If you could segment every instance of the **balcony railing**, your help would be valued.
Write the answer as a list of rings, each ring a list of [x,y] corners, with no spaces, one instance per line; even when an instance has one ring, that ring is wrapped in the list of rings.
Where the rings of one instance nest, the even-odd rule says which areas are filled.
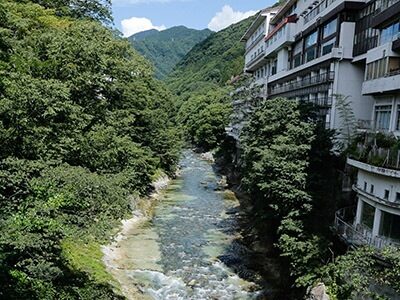
[[[378,147],[359,143],[357,145],[355,153],[350,154],[349,157],[365,163],[379,167],[400,170],[400,150],[395,149]]]
[[[305,103],[309,103],[323,108],[327,108],[331,107],[332,103],[332,97],[323,97],[319,98],[306,100],[299,100]]]
[[[262,51],[259,53],[252,59],[247,63],[246,62],[246,67],[250,67],[252,65],[262,57],[263,57],[265,53],[266,52]]]
[[[320,13],[323,11],[330,5],[337,0],[325,0],[323,1],[315,7],[310,10],[304,17],[304,24],[306,24],[314,18]]]
[[[268,94],[270,95],[274,95],[283,93],[294,90],[300,89],[311,86],[330,82],[334,80],[334,72],[326,72],[328,73],[319,74],[315,76],[303,78],[302,80],[284,84],[284,85],[279,86],[270,88]]]
[[[375,12],[376,15],[384,11],[389,8],[395,4],[400,1],[400,0],[381,0],[379,1],[380,5]]]
[[[391,70],[385,74],[385,77],[389,77],[393,76],[400,75],[400,67],[399,69],[395,69]]]
[[[344,208],[336,212],[335,219],[335,228],[338,235],[348,244],[356,247],[364,245],[368,245],[373,247],[379,250],[389,246],[396,247],[400,247],[400,242],[396,240],[391,239],[387,237],[379,236],[372,236],[372,231],[367,227],[360,224],[356,226],[352,225],[350,220],[348,220],[349,215],[354,211],[354,207]]]
[[[246,53],[257,44],[265,37],[265,33],[263,31],[263,33],[256,37],[250,44],[246,45]]]

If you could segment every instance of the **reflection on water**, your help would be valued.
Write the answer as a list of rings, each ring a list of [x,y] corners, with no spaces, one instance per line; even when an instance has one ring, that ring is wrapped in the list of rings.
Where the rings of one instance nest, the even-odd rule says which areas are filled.
[[[218,179],[209,163],[199,158],[197,154],[187,151],[181,161],[182,173],[180,178],[173,183],[167,191],[163,201],[159,203],[153,219],[136,230],[129,238],[129,247],[132,251],[129,256],[129,277],[149,299],[253,299],[257,298],[257,292],[251,292],[257,288],[255,284],[242,280],[221,262],[218,257],[234,257],[240,255],[240,247],[235,247],[234,239],[236,234],[237,225],[234,218],[228,218],[227,211],[238,205],[237,201],[225,200],[223,193],[217,191],[218,185]]]

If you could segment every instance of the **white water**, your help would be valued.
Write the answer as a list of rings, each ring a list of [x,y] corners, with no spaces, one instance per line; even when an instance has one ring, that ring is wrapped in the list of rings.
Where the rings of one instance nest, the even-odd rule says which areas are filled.
[[[237,206],[239,202],[224,199],[223,193],[216,191],[219,178],[214,173],[210,164],[192,152],[186,152],[181,162],[182,171],[180,178],[174,181],[159,204],[152,219],[137,226],[126,233],[124,240],[118,242],[118,253],[123,253],[114,263],[118,272],[124,274],[124,280],[120,280],[124,286],[129,285],[136,291],[136,295],[131,295],[130,299],[158,299],[162,300],[211,299],[256,299],[259,293],[253,291],[258,288],[255,284],[241,279],[222,262],[218,257],[226,256],[240,261],[241,249],[237,246],[232,246],[234,240],[237,236],[237,225],[235,219],[227,215],[226,211]],[[125,294],[132,293],[129,289],[125,288]]]

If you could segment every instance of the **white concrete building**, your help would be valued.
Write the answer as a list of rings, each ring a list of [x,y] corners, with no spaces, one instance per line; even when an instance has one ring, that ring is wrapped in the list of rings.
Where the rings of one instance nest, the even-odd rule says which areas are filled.
[[[268,9],[261,12],[242,38],[246,43],[245,72],[252,74],[256,82],[263,87],[264,98],[284,97],[295,100],[311,102],[319,106],[321,115],[325,119],[327,128],[338,129],[343,126],[337,106],[336,95],[348,97],[359,128],[366,132],[379,132],[400,137],[400,0],[288,0],[286,4],[278,10]],[[336,216],[336,225],[340,235],[351,244],[370,244],[378,248],[391,244],[400,246],[400,152],[392,153],[387,149],[374,149],[373,155],[378,154],[386,156],[380,163],[369,158],[365,161],[349,159],[347,163],[358,171],[357,180],[353,188],[357,196],[357,207],[352,210],[354,214],[349,220],[348,209],[339,211]],[[236,132],[235,138],[238,139],[240,133]]]
[[[368,1],[356,20],[356,32],[353,65],[358,65],[364,69],[363,80],[361,88],[362,95],[372,97],[373,105],[370,111],[370,118],[364,122],[366,130],[374,134],[378,132],[397,137],[400,137],[400,0],[389,1],[383,0],[381,1]],[[357,170],[357,179],[353,188],[357,196],[357,205],[354,219],[346,220],[346,215],[350,216],[346,210],[339,211],[336,216],[336,224],[341,236],[351,244],[369,244],[379,249],[389,245],[400,246],[400,152],[390,147],[399,142],[394,139],[393,143],[382,149],[373,144],[366,159],[348,159],[348,164]]]

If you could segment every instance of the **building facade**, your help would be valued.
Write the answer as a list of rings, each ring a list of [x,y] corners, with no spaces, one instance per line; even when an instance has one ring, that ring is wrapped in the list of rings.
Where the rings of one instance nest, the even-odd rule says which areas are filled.
[[[321,117],[325,120],[327,128],[339,130],[343,125],[338,100],[338,95],[346,97],[354,114],[359,132],[375,134],[380,133],[396,137],[400,137],[400,0],[288,0],[286,4],[278,9],[263,10],[242,38],[246,45],[245,72],[252,74],[256,83],[261,86],[266,100],[278,97],[313,103],[320,107]],[[351,244],[369,244],[379,248],[389,245],[400,245],[400,152],[392,153],[390,149],[377,149],[376,139],[365,159],[349,159],[347,164],[357,170],[357,180],[353,187],[357,197],[357,208],[340,210],[336,216],[336,226],[341,236]],[[399,142],[395,138],[393,143]],[[380,155],[382,160],[376,159]]]

